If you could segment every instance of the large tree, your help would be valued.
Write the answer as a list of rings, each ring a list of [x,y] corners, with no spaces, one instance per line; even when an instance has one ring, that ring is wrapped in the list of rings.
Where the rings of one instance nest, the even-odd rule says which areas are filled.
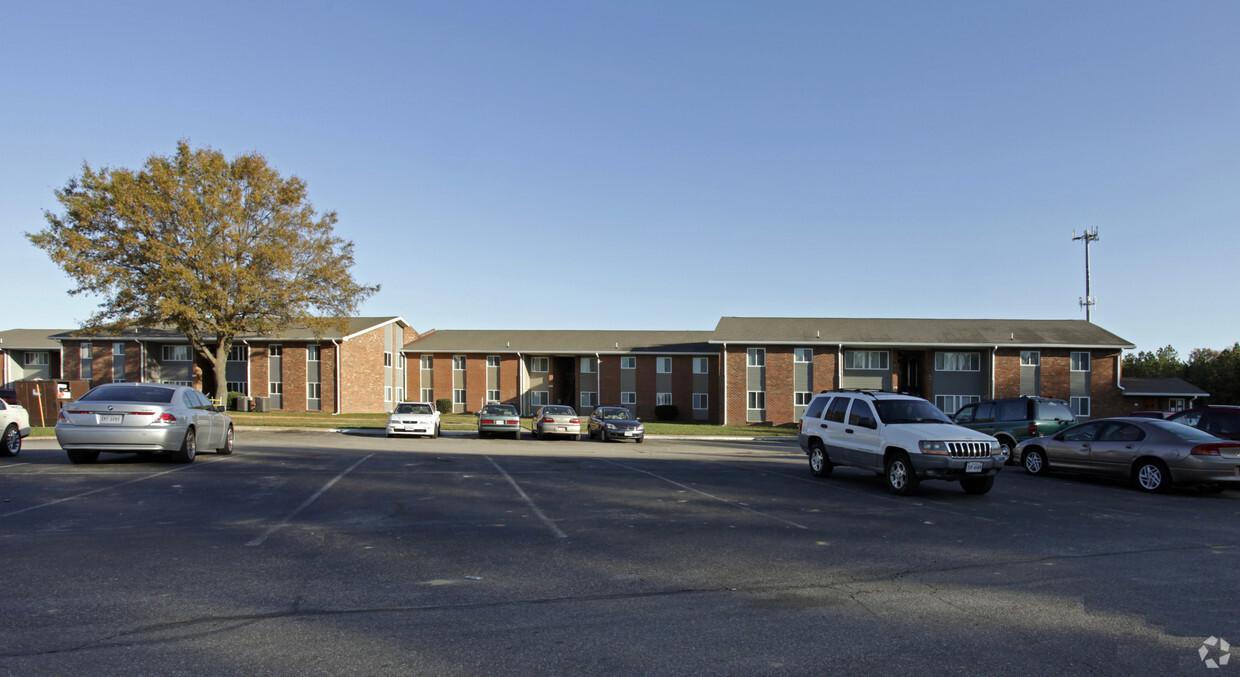
[[[44,212],[48,227],[27,237],[50,256],[78,285],[68,293],[101,296],[100,309],[87,321],[87,328],[171,327],[184,334],[196,352],[213,364],[217,397],[226,397],[225,363],[235,337],[250,333],[269,333],[295,323],[320,331],[335,327],[342,328],[361,302],[380,288],[360,285],[352,278],[353,244],[334,236],[335,212],[317,215],[307,199],[305,183],[296,177],[282,178],[259,153],[243,154],[230,160],[211,148],[194,149],[181,140],[173,157],[151,156],[140,171],[105,167],[97,171],[88,166],[55,195],[65,213]]]
[[[1184,375],[1185,365],[1180,361],[1177,351],[1169,345],[1152,352],[1140,351],[1136,355],[1130,354],[1124,356],[1122,368],[1124,376],[1151,378],[1165,378],[1180,377]]]

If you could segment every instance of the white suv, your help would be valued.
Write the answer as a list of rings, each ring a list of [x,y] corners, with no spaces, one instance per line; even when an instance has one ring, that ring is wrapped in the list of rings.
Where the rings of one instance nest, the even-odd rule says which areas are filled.
[[[835,465],[845,465],[873,471],[885,477],[888,489],[898,495],[912,494],[921,479],[940,479],[960,482],[964,491],[971,494],[985,494],[991,489],[995,477],[1007,460],[1007,452],[994,437],[955,424],[940,410],[922,398],[886,392],[848,391],[823,391],[814,397],[801,419],[798,442],[809,458],[811,472],[818,477],[830,476]]]

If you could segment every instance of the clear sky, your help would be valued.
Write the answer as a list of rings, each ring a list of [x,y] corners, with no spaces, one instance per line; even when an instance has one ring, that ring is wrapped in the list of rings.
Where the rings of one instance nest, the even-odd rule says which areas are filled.
[[[43,228],[56,191],[83,167],[139,167],[149,155],[171,155],[179,138],[232,155],[258,150],[283,173],[304,178],[316,210],[339,212],[337,233],[355,243],[358,281],[383,286],[359,314],[404,316],[416,329],[712,329],[720,316],[1084,319],[1085,248],[1071,236],[1096,227],[1101,239],[1092,246],[1093,321],[1144,349],[1227,348],[1240,338],[1236,289],[1240,192],[1240,3],[1233,0],[797,2],[637,0],[554,2],[65,2],[0,0],[0,222],[6,274],[0,328],[71,328],[93,311],[98,299],[66,296],[71,284],[22,234]]]

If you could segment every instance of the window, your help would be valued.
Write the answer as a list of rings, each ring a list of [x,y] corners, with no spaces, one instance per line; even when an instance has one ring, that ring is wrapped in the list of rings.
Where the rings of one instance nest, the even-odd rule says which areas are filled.
[[[282,356],[282,344],[271,344],[268,349],[268,353],[270,357],[278,357]]]
[[[549,371],[549,358],[545,357],[530,357],[530,372],[545,373]]]
[[[530,404],[535,407],[545,405],[549,403],[548,391],[530,391]]]
[[[942,411],[949,414],[956,412],[962,407],[967,404],[980,402],[981,397],[976,395],[935,395],[935,405]],[[989,419],[989,413],[986,418]]]
[[[24,352],[24,362],[25,366],[48,366],[48,352]]]
[[[307,348],[307,362],[321,362],[321,347],[318,345],[309,345]]]
[[[765,410],[765,391],[747,391],[747,407],[751,410]]]
[[[1083,417],[1087,417],[1091,416],[1090,411],[1090,397],[1070,397],[1070,405],[1075,415]]]
[[[426,370],[433,370],[433,355],[421,355],[420,358],[421,365],[421,369]]]
[[[389,368],[393,366],[393,354],[388,351],[384,351],[384,367]]]
[[[844,352],[844,369],[865,370],[885,370],[889,369],[889,355],[887,351],[857,351],[852,350]]]
[[[709,374],[709,358],[703,357],[695,357],[692,362],[693,366],[693,374]]]
[[[865,401],[858,399],[854,399],[848,414],[848,421],[849,425],[873,429],[877,429],[877,419],[871,406]]]
[[[1020,362],[1021,366],[1040,366],[1040,353],[1037,351],[1021,351],[1020,356]]]
[[[593,392],[584,391],[580,393],[580,406],[592,408],[598,406],[597,393]]]
[[[636,357],[632,356],[621,357],[621,369],[632,370],[636,369]]]
[[[82,342],[79,348],[79,362],[80,374],[79,376],[82,380],[91,381],[93,377],[93,365],[92,344],[88,342]]]
[[[434,399],[434,392],[432,388],[421,388],[421,401],[426,402],[432,402]]]
[[[580,359],[581,369],[581,373],[596,373],[597,369],[597,358],[584,357]]]
[[[405,401],[405,391],[403,387],[397,386],[395,394],[395,401]]]
[[[794,392],[794,406],[807,406],[811,400],[813,396],[812,392],[804,391]]]
[[[466,389],[453,389],[453,399],[454,405],[459,405],[463,406],[466,402]]]
[[[191,361],[190,348],[188,345],[162,345],[162,362],[186,362]]]
[[[942,372],[973,372],[980,371],[980,352],[935,352],[935,370]]]
[[[662,393],[656,393],[656,406],[663,406],[672,404],[672,394],[664,392]]]
[[[667,374],[672,373],[672,358],[668,357],[656,357],[656,373]]]
[[[384,402],[392,402],[392,394],[393,394],[391,386],[384,386]]]
[[[226,387],[229,392],[236,392],[248,395],[248,383],[243,381],[230,381],[226,383]]]
[[[312,382],[307,384],[307,399],[312,403],[321,400],[321,383],[316,383]]]
[[[85,360],[93,359],[92,354],[92,344],[88,342],[84,342],[80,344],[79,351],[79,358]]]
[[[794,350],[794,362],[799,363],[809,363],[813,361],[813,348],[798,348]]]
[[[466,355],[453,355],[453,369],[456,371],[464,371],[466,368]]]
[[[823,396],[812,401],[811,404],[804,414],[802,418],[820,418],[824,409],[830,398]]]
[[[404,353],[397,353],[396,357],[397,359],[397,368],[401,370],[406,369],[406,364],[407,360]]]
[[[1076,372],[1090,372],[1090,352],[1071,352],[1071,363],[1070,370]]]
[[[827,409],[826,420],[839,423],[844,423],[847,409],[851,399],[847,397],[833,397]]]
[[[492,368],[498,368],[500,365],[500,356],[496,355],[490,355],[486,357],[487,367]]]
[[[276,396],[282,395],[282,382],[269,382],[268,389],[269,395]]]
[[[500,390],[488,390],[486,393],[486,398],[488,402],[498,402],[500,399]]]
[[[709,400],[708,393],[693,393],[692,406],[694,410],[706,410],[709,408],[708,403]]]
[[[1185,409],[1185,398],[1170,398],[1168,401],[1168,407],[1170,411],[1177,412]]]
[[[228,358],[228,361],[233,362],[245,362],[248,358],[248,347],[244,345],[234,345],[230,347]]]
[[[193,387],[192,381],[176,380],[168,380],[166,379],[159,382],[166,385],[173,385],[189,387]]]
[[[620,401],[621,405],[630,406],[636,405],[636,393],[631,391],[621,392]]]
[[[123,357],[125,353],[124,347],[124,343],[118,342],[112,344],[112,352],[113,356],[119,356]]]
[[[747,364],[751,367],[765,367],[765,348],[747,348]]]

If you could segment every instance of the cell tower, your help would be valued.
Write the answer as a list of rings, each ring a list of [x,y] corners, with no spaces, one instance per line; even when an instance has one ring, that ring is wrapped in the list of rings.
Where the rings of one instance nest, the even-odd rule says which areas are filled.
[[[1096,304],[1096,300],[1091,294],[1090,257],[1090,243],[1099,240],[1097,227],[1092,230],[1086,230],[1079,237],[1073,230],[1073,241],[1083,240],[1085,243],[1085,270],[1086,276],[1085,297],[1081,298],[1079,302],[1080,306],[1086,308],[1086,321],[1092,321],[1092,317],[1091,308]]]

